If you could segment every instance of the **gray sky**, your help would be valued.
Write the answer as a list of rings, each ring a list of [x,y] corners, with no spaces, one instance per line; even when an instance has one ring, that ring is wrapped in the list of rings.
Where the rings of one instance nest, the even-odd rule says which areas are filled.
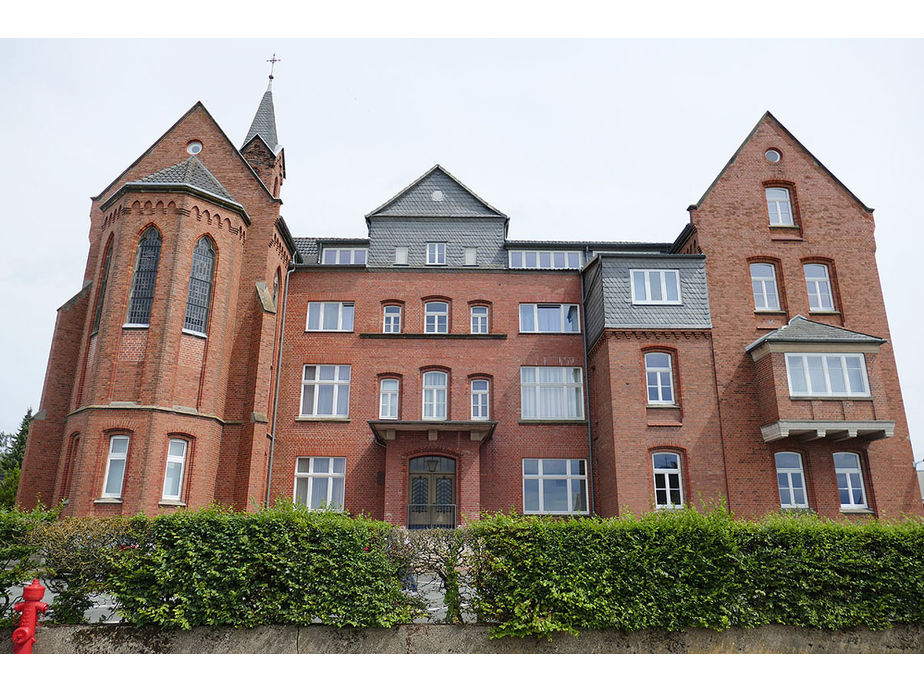
[[[4,221],[0,234],[0,319],[6,327],[0,334],[0,430],[14,430],[27,406],[38,408],[57,307],[79,290],[86,262],[89,201],[200,99],[234,142],[240,145],[266,84],[268,56],[278,54],[274,94],[279,135],[288,157],[283,213],[294,236],[365,236],[364,216],[434,164],[441,163],[479,195],[511,217],[510,238],[672,241],[688,221],[687,206],[698,199],[763,113],[769,110],[876,214],[879,267],[916,459],[924,458],[924,368],[915,356],[923,341],[919,260],[924,254],[919,205],[924,187],[924,99],[922,95],[923,41],[670,40],[538,41],[237,40],[34,41],[0,40],[0,127],[5,165],[0,173]]]

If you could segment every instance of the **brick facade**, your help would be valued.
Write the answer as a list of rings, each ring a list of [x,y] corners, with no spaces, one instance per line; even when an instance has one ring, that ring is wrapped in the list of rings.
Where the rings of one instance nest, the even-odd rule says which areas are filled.
[[[858,514],[891,517],[922,512],[876,265],[872,213],[767,113],[697,205],[690,208],[691,223],[674,243],[510,242],[505,217],[437,166],[368,216],[369,239],[293,239],[279,213],[286,161],[277,141],[268,90],[244,147],[239,151],[199,103],[92,201],[87,267],[82,290],[59,310],[40,410],[30,432],[18,501],[23,506],[66,500],[68,515],[156,513],[221,503],[249,509],[277,499],[336,504],[400,525],[413,524],[424,506],[457,524],[496,511],[596,514],[643,513],[660,504],[659,484],[677,483],[685,506],[723,502],[738,515],[755,517],[781,508],[774,452],[799,452],[807,507],[828,517],[843,517],[832,456],[840,451],[858,454],[865,494]],[[836,341],[750,349],[761,337],[781,335],[796,315],[861,337],[869,390],[861,396],[791,397],[787,352],[842,353]],[[162,242],[148,325],[126,325],[141,237],[154,228]],[[206,332],[184,329],[195,246],[206,237],[214,252]],[[759,262],[773,267],[780,301],[778,310],[755,310],[749,266]],[[812,312],[806,292],[805,263],[827,267],[834,309]],[[788,226],[769,226],[766,187],[787,189],[794,219]],[[640,301],[642,277],[679,291],[677,301]],[[166,470],[171,440],[186,443],[179,481]],[[426,304],[447,304],[445,332],[427,320]],[[381,408],[383,381],[397,381],[397,411]],[[400,332],[384,331],[385,306],[400,307]],[[487,410],[472,411],[473,380],[487,390]],[[487,309],[487,332],[472,329],[472,308]],[[646,371],[646,353],[669,365],[666,375]],[[348,329],[322,330],[324,319],[349,320]],[[666,453],[678,466],[661,472],[652,465]],[[110,453],[113,437],[128,437],[127,451]],[[765,158],[770,147],[781,153],[777,163]]]

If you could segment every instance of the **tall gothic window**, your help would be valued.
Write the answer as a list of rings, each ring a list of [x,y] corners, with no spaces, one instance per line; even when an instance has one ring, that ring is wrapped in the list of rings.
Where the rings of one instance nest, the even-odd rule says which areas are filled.
[[[149,322],[154,293],[161,246],[160,234],[152,227],[143,235],[139,244],[128,313],[128,323],[132,325],[148,326]]]
[[[98,331],[101,318],[102,308],[106,291],[112,251],[112,242],[110,239],[105,257],[97,298],[97,303],[92,332]]]
[[[212,243],[208,238],[204,237],[199,240],[194,249],[184,324],[184,329],[197,333],[206,334],[209,307],[212,283],[215,253]]]

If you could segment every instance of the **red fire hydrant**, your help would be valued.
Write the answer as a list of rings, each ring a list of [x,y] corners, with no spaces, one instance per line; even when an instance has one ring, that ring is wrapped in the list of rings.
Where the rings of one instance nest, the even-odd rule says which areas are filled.
[[[49,605],[40,601],[45,591],[45,587],[40,584],[38,579],[34,579],[32,583],[23,589],[23,601],[14,605],[14,610],[21,613],[19,625],[12,634],[12,638],[14,645],[13,654],[31,654],[33,645],[36,641],[35,634],[38,623],[38,614],[47,612]]]

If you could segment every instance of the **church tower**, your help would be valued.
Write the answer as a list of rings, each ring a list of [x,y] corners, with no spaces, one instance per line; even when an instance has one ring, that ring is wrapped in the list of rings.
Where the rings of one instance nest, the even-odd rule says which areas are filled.
[[[250,498],[262,500],[265,494],[273,367],[277,343],[276,299],[296,248],[280,215],[279,191],[285,174],[283,153],[278,144],[271,90],[266,90],[244,147],[239,151],[200,102],[196,104],[92,201],[89,257],[81,290],[59,309],[41,404],[28,441],[18,501],[23,507],[66,501],[68,515],[155,513],[178,507],[202,507],[214,501],[244,507]]]

